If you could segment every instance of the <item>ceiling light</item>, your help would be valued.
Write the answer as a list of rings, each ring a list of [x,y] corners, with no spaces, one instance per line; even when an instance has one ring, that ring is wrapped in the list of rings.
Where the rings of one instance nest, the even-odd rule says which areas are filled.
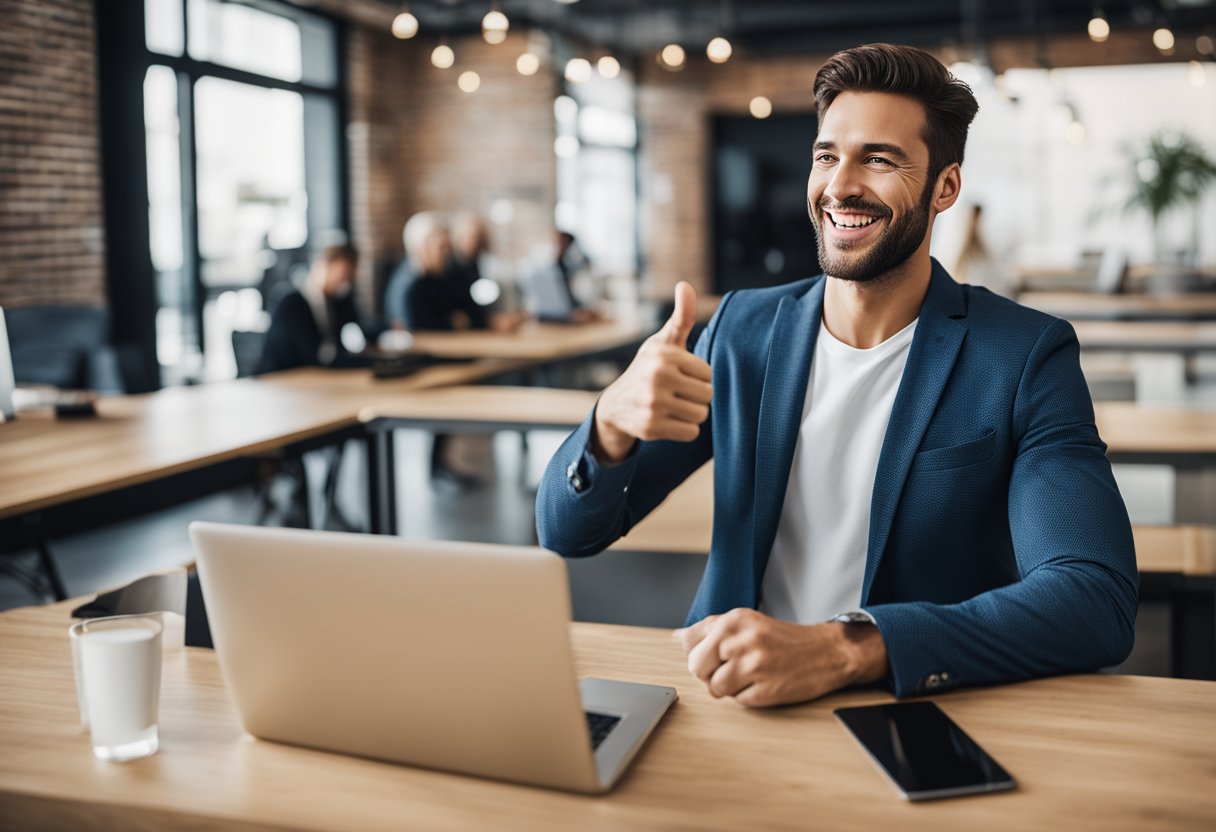
[[[610,79],[615,78],[619,75],[621,67],[619,61],[614,57],[610,55],[605,55],[600,58],[597,63],[597,70],[602,77]]]
[[[565,78],[572,83],[583,83],[591,78],[592,70],[590,63],[586,59],[580,58],[574,58],[568,61],[565,70]]]
[[[518,57],[516,63],[517,70],[521,75],[528,76],[534,75],[539,70],[540,64],[540,60],[538,56],[531,52],[525,52]]]
[[[451,47],[445,44],[440,44],[434,48],[431,54],[431,62],[436,68],[443,69],[449,68],[454,65],[455,57],[454,52]]]
[[[1100,11],[1095,13],[1088,23],[1088,34],[1091,40],[1097,43],[1101,43],[1106,41],[1110,34],[1110,25]]]
[[[756,96],[749,103],[749,110],[752,116],[758,119],[763,119],[767,118],[772,114],[773,108],[771,100],[764,96]]]
[[[1157,29],[1153,32],[1152,39],[1154,46],[1164,54],[1168,54],[1172,53],[1175,43],[1175,38],[1171,30],[1165,26]]]
[[[707,45],[706,50],[707,57],[711,62],[719,64],[724,63],[731,57],[733,50],[731,43],[724,37],[719,36],[711,39]]]
[[[1207,56],[1212,55],[1214,50],[1214,45],[1213,38],[1207,35],[1201,35],[1196,38],[1195,45],[1196,50],[1201,54]]]
[[[509,19],[501,10],[495,7],[482,18],[482,29],[483,37],[489,44],[498,44],[505,41],[509,27]]]
[[[660,60],[662,64],[669,68],[676,69],[682,68],[685,62],[685,50],[677,44],[669,44],[660,51]]]
[[[1079,121],[1074,120],[1068,126],[1066,130],[1065,137],[1068,142],[1073,145],[1080,145],[1084,143],[1086,139],[1086,130],[1083,124]]]
[[[408,11],[402,11],[393,20],[391,26],[392,35],[400,39],[409,39],[414,37],[418,33],[419,27],[419,23],[416,17]]]
[[[471,93],[476,92],[479,87],[481,82],[479,74],[475,71],[469,70],[460,74],[457,83],[459,89],[466,93]]]

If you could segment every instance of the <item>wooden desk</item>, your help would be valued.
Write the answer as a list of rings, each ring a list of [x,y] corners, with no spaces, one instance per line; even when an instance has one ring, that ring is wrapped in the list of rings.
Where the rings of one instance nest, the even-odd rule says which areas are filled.
[[[1216,293],[1202,293],[1165,296],[1130,294],[1113,295],[1077,292],[1025,292],[1018,296],[1018,303],[1055,315],[1073,320],[1216,320]]]
[[[509,334],[484,331],[442,332],[415,333],[412,351],[441,357],[522,359],[535,362],[549,362],[570,357],[594,355],[640,344],[654,330],[636,321],[613,321],[609,320],[577,325],[528,322],[517,332]]]
[[[891,701],[881,690],[850,692],[800,706],[754,712],[710,697],[690,675],[667,630],[574,624],[572,635],[578,673],[676,686],[681,697],[615,792],[602,798],[584,797],[409,768],[258,741],[241,734],[212,652],[190,648],[165,659],[160,717],[161,751],[153,757],[121,765],[93,760],[87,735],[78,727],[67,635],[69,603],[0,613],[0,666],[6,668],[0,694],[0,815],[8,827],[25,830],[219,828],[374,829],[685,830],[797,829],[824,828],[962,830],[1082,829],[1207,829],[1216,814],[1211,774],[1216,768],[1216,684],[1160,678],[1088,675],[953,692],[933,699],[1019,780],[1017,791],[920,805],[903,802],[831,714],[832,708]]]
[[[1216,351],[1216,323],[1149,321],[1076,321],[1074,325],[1082,351],[1100,350],[1132,352],[1164,352],[1188,355],[1200,352]]]

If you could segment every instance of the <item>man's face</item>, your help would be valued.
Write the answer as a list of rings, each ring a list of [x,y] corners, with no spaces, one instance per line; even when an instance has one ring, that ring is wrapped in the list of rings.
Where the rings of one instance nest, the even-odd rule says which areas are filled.
[[[326,264],[325,276],[323,290],[326,296],[332,299],[345,297],[351,290],[355,275],[355,267],[351,261],[339,258],[333,260]]]
[[[822,118],[808,183],[808,210],[818,239],[819,259],[825,274],[835,278],[860,282],[874,279],[903,264],[924,242],[928,230],[935,182],[929,178],[929,150],[923,138],[925,117],[922,105],[907,97],[878,92],[844,92],[835,99]]]

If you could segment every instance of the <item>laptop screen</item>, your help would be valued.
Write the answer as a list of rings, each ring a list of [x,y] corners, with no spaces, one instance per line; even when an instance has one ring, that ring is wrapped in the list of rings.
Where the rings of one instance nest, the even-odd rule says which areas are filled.
[[[13,392],[15,384],[9,343],[3,309],[0,307],[0,421],[12,419],[14,415],[13,398]]]

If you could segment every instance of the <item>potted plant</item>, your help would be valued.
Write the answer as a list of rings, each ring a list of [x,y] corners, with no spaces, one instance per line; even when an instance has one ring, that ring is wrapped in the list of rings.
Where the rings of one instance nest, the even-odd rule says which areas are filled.
[[[1124,207],[1128,212],[1143,212],[1150,218],[1153,228],[1154,254],[1159,269],[1171,261],[1173,268],[1166,268],[1174,279],[1182,276],[1181,266],[1197,257],[1199,246],[1199,220],[1198,203],[1206,191],[1216,180],[1216,165],[1197,141],[1187,135],[1172,131],[1161,131],[1151,136],[1144,144],[1128,150],[1130,165],[1129,191]],[[1173,210],[1188,207],[1192,208],[1192,237],[1190,250],[1180,257],[1168,258],[1164,236],[1166,215]]]

